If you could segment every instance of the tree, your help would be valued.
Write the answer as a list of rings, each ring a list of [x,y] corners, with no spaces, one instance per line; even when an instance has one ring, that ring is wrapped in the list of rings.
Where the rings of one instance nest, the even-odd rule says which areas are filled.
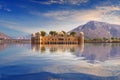
[[[76,32],[71,32],[70,35],[75,36],[76,34]]]
[[[53,35],[57,35],[57,32],[55,31],[50,31],[49,34]]]
[[[111,37],[112,40],[114,40],[114,37]]]
[[[46,32],[44,31],[39,31],[41,32],[41,36],[45,36],[46,34]]]
[[[103,37],[103,41],[106,41],[110,39],[107,38]]]

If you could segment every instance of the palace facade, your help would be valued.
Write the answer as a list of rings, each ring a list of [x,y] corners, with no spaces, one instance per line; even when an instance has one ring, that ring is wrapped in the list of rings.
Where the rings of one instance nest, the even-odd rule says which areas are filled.
[[[31,35],[31,43],[34,44],[77,44],[84,43],[84,33],[83,32],[79,32],[81,33],[77,36],[73,36],[68,34],[64,34],[63,32],[59,32],[55,35],[50,35],[50,34],[46,36],[42,36],[41,33],[42,32],[37,32],[37,33],[34,34],[33,32]]]

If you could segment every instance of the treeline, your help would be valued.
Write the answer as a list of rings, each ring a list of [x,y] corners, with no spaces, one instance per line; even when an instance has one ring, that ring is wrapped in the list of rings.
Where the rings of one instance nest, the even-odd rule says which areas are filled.
[[[76,34],[76,32],[72,32],[68,33],[64,31],[60,31],[63,33],[63,37],[65,35],[75,36]],[[50,31],[49,34],[50,35],[54,36],[59,34],[57,33],[59,32],[54,31]],[[44,31],[40,31],[41,36],[46,36],[47,33]]]
[[[29,39],[3,39],[5,40],[0,40],[0,43],[30,43],[32,41]]]
[[[94,43],[98,42],[102,42],[111,43],[109,42],[115,43],[119,43],[120,42],[120,38],[119,37],[115,37],[107,38],[103,37],[105,38],[85,38],[85,42],[87,43],[94,42]]]

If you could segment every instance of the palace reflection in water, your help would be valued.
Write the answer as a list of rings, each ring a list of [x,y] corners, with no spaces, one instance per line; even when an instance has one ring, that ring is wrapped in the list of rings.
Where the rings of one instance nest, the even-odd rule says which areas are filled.
[[[67,54],[65,53],[70,52],[71,54],[76,56],[77,57],[85,57],[83,58],[90,61],[90,63],[94,63],[94,61],[104,61],[114,58],[120,58],[120,43],[84,43],[86,44],[74,45],[76,44],[72,45],[50,45],[52,44],[48,45],[35,44],[31,44],[31,49],[33,53],[36,52],[40,54],[47,54],[47,53],[51,54],[55,53],[53,54]],[[0,51],[1,51],[12,45],[14,45],[12,44],[7,44],[4,43],[0,44]],[[30,45],[25,46],[27,45],[25,44],[14,44],[15,45],[19,46],[28,47],[29,49]]]
[[[79,79],[88,80],[120,80],[120,44],[116,43],[88,43],[77,45],[76,44],[72,45],[48,45],[24,44],[9,44],[4,43],[0,44],[0,80],[10,80],[8,79],[15,80],[38,80],[42,78],[42,80],[49,80],[50,76],[52,79],[61,80],[81,80]],[[19,74],[19,76],[17,76],[15,75]],[[44,75],[46,76],[43,77],[43,74]],[[33,77],[33,79],[30,78]]]
[[[76,45],[50,45],[52,44],[48,45],[44,45],[36,44],[31,44],[31,47],[32,51],[35,51],[43,53],[47,50],[45,49],[50,49],[48,50],[52,53],[59,51],[57,52],[66,52],[64,51],[69,50],[71,52],[75,52],[78,47],[79,49],[80,50],[78,51],[83,52],[84,48],[84,44]]]
[[[35,44],[31,44],[31,48],[33,52],[36,51],[39,53],[44,54],[46,54],[47,51],[49,51],[49,53],[53,53],[58,54],[60,51],[63,55],[64,53],[65,55],[66,51],[71,53],[71,54],[76,56],[77,57],[85,57],[83,58],[90,61],[90,63],[94,63],[94,61],[103,61],[108,60],[114,58],[119,58],[120,56],[119,50],[120,44],[116,43],[91,43],[93,44],[89,43],[84,44],[86,45],[82,44],[78,45],[45,45]]]

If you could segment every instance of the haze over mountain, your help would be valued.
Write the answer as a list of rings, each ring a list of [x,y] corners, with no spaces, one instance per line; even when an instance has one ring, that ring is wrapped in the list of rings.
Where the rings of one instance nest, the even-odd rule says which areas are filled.
[[[1,32],[0,33],[0,39],[30,39],[31,37],[31,35],[30,34],[26,35],[21,35],[21,34],[17,36],[8,36],[8,34]]]
[[[31,39],[31,35],[23,35],[19,36],[13,37],[15,39]]]
[[[0,32],[0,39],[10,39],[10,37],[5,34]]]
[[[68,32],[73,32],[73,31],[77,33],[78,36],[79,32],[82,32],[80,31],[84,32],[85,38],[102,38],[106,37],[104,38],[116,37],[120,37],[120,25],[106,23],[104,22],[93,21],[89,21],[89,22],[83,25],[79,26],[76,28]]]

